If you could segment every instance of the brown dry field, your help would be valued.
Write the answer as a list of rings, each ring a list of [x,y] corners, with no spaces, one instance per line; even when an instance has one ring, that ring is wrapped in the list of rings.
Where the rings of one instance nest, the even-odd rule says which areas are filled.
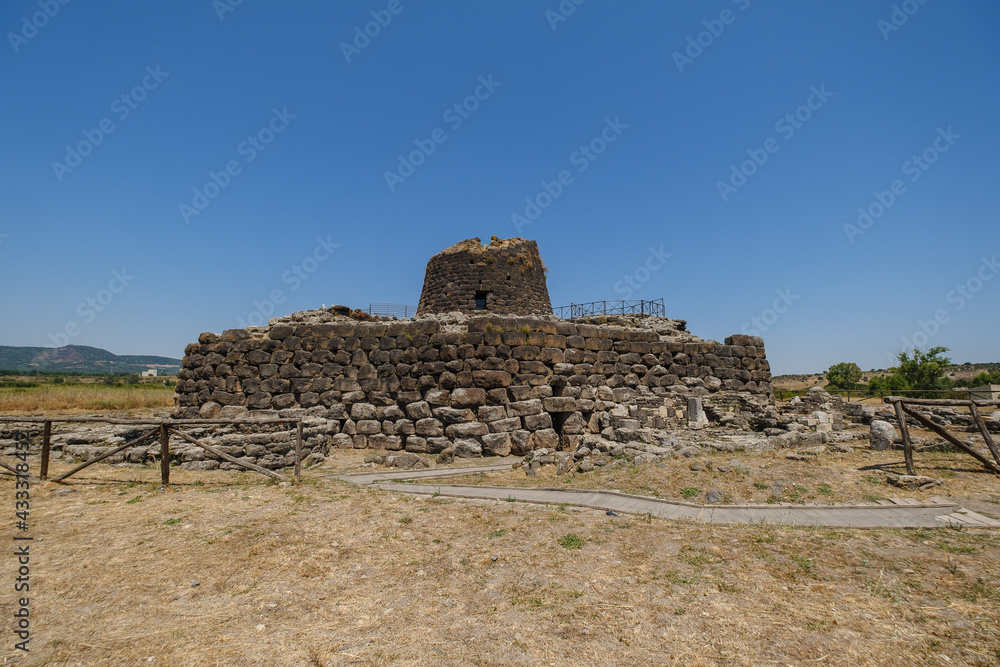
[[[87,412],[168,410],[173,406],[174,388],[161,385],[146,384],[130,386],[119,386],[88,383],[80,384],[43,385],[36,387],[17,388],[13,387],[0,387],[0,414],[38,414],[67,416]]]
[[[172,486],[161,491],[156,468],[94,465],[63,484],[37,483],[32,488],[31,653],[15,656],[10,631],[4,632],[4,664],[41,665],[771,665],[997,665],[1000,659],[1000,530],[859,530],[703,525],[548,506],[413,497],[362,488],[320,476],[359,465],[361,452],[336,452],[327,465],[309,472],[301,486],[280,486],[252,473],[172,471]],[[797,462],[804,476],[834,461],[826,454],[817,462]],[[880,456],[845,455],[844,468],[879,461]],[[14,483],[4,474],[0,486],[13,515]],[[959,471],[937,495],[957,495],[957,480],[975,473]],[[0,597],[0,613],[11,619],[14,592]],[[558,541],[570,534],[580,537],[580,549],[566,548]],[[12,583],[16,565],[8,555],[3,576]],[[1000,493],[1000,480],[990,475],[983,489]],[[56,460],[52,475],[69,468]],[[738,457],[755,467],[756,459],[741,453]],[[959,460],[954,468],[974,468]]]

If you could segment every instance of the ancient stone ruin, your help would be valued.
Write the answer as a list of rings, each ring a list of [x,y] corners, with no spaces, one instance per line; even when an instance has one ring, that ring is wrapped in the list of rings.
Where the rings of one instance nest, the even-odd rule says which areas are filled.
[[[490,245],[482,246],[479,237],[463,241],[435,255],[428,263],[417,316],[434,313],[485,311],[498,314],[525,315],[551,315],[552,311],[545,278],[545,269],[535,242],[518,238],[501,240],[493,236]]]
[[[407,320],[373,318],[340,306],[272,319],[268,326],[201,334],[197,343],[188,344],[177,384],[175,417],[308,417],[307,452],[325,453],[331,447],[432,453],[451,452],[459,456],[523,454],[541,448],[575,451],[589,440],[662,443],[672,430],[718,426],[739,430],[760,430],[779,425],[762,338],[732,335],[722,343],[693,337],[682,320],[645,316],[610,316],[581,321],[565,321],[552,315],[543,264],[534,241],[494,239],[488,247],[471,238],[430,259],[417,317]],[[265,432],[254,443],[269,447]]]

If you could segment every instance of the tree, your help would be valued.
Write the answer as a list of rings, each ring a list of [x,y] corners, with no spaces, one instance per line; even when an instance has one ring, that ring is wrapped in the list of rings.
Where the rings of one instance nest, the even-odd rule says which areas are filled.
[[[900,363],[898,367],[893,370],[893,374],[903,377],[914,390],[945,390],[950,389],[952,385],[951,380],[946,377],[945,372],[951,362],[950,358],[941,356],[948,348],[939,346],[931,348],[925,353],[914,348],[912,358],[905,352],[901,352],[898,357]]]
[[[906,379],[901,376],[893,374],[885,377],[872,377],[868,383],[869,391],[873,394],[886,395],[893,394],[897,392],[912,389]]]
[[[830,385],[842,389],[851,389],[862,378],[862,372],[857,364],[848,362],[843,362],[832,365],[829,369],[826,374]]]
[[[959,380],[954,383],[958,386],[969,387],[976,387],[991,384],[1000,384],[1000,371],[987,372],[983,371],[970,379]]]

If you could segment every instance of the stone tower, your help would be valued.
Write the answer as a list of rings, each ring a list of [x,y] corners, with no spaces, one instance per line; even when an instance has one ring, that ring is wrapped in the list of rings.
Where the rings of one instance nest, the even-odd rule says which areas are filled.
[[[521,238],[499,239],[493,236],[489,245],[482,246],[479,238],[468,239],[442,251],[430,259],[427,266],[424,283],[417,314],[438,313],[457,311],[468,313],[479,311],[510,315],[553,314],[546,284],[545,269],[535,242]]]

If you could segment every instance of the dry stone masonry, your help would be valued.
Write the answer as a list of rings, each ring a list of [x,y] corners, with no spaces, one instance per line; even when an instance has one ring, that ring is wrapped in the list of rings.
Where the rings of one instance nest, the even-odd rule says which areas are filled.
[[[490,245],[482,246],[479,237],[463,241],[437,254],[428,262],[423,289],[417,312],[418,316],[433,313],[486,311],[498,314],[539,315],[553,313],[547,289],[544,266],[535,242],[517,238],[505,240],[492,237]]]
[[[734,334],[722,344],[692,337],[682,321],[661,318],[609,317],[588,322],[560,320],[552,315],[537,245],[520,239],[494,242],[484,248],[475,238],[449,249],[430,260],[418,317],[411,320],[360,321],[342,306],[273,319],[269,326],[203,334],[187,347],[177,385],[175,417],[293,416],[309,418],[309,450],[324,453],[329,446],[465,456],[521,454],[542,448],[575,451],[597,435],[617,442],[662,441],[663,431],[720,425],[759,430],[779,425],[762,338]],[[486,313],[476,313],[473,292],[487,290]],[[542,314],[520,315],[531,308]],[[461,311],[438,315],[443,308]]]

